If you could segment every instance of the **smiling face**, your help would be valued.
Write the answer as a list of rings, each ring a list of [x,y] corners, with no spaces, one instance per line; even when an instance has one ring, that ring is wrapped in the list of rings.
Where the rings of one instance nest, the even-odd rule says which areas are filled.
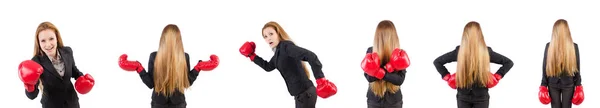
[[[264,29],[263,30],[263,38],[268,45],[272,48],[276,48],[278,44],[280,41],[279,36],[276,30],[272,27],[268,27]]]
[[[56,56],[57,41],[57,37],[55,32],[54,31],[50,29],[46,29],[39,32],[38,37],[38,42],[40,46],[40,48],[46,55],[51,56]]]

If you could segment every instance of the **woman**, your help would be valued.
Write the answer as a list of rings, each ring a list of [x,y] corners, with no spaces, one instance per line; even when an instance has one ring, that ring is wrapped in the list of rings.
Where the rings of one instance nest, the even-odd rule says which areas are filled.
[[[495,52],[491,48],[486,45],[479,23],[472,21],[467,24],[464,29],[461,45],[456,47],[453,51],[447,53],[435,59],[434,64],[437,70],[442,76],[443,80],[447,81],[449,86],[454,89],[457,89],[457,102],[458,108],[488,108],[489,104],[489,98],[488,89],[494,87],[498,82],[513,66],[513,62],[508,58]],[[457,61],[457,72],[451,75],[450,74],[444,64]],[[490,73],[490,62],[503,65],[494,74]]]
[[[400,88],[404,81],[406,73],[406,69],[410,63],[408,56],[404,50],[400,49],[399,41],[395,27],[395,26],[390,20],[384,20],[379,23],[376,30],[373,47],[368,47],[366,56],[363,60],[361,64],[362,69],[365,71],[364,75],[369,83],[369,90],[367,93],[367,98],[368,108],[402,108],[403,103],[402,98],[402,94]]]
[[[288,35],[278,23],[274,22],[267,22],[262,29],[262,37],[275,53],[268,62],[254,53],[255,49],[255,45],[254,42],[247,42],[243,44],[239,50],[241,54],[247,57],[257,65],[264,69],[265,71],[269,72],[275,69],[279,70],[285,81],[289,92],[295,99],[296,108],[315,108],[317,95],[323,98],[327,98],[337,93],[337,89],[336,86],[325,78],[321,68],[322,68],[322,64],[314,53],[301,47],[297,46],[293,43]],[[309,78],[310,75],[305,65],[301,61],[306,61],[310,64],[318,86],[315,88],[312,82]]]
[[[193,84],[199,74],[200,71],[210,71],[217,67],[219,63],[218,55],[211,55],[209,61],[199,61],[197,65],[190,71],[190,66],[189,55],[184,52],[180,30],[176,25],[170,24],[163,29],[158,51],[151,52],[148,67],[148,71],[145,70],[139,61],[127,61],[127,55],[125,54],[121,55],[119,61],[119,65],[123,70],[130,71],[134,71],[138,73],[143,81],[149,89],[155,89],[152,93],[152,100],[151,104],[152,108],[185,108],[187,105],[185,98],[184,91]]]
[[[546,44],[544,55],[543,70],[543,75],[539,93],[538,93],[541,104],[547,104],[551,103],[552,108],[571,108],[571,103],[577,105],[581,104],[583,102],[584,98],[583,88],[581,84],[580,66],[579,51],[578,46],[572,39],[567,21],[563,19],[560,19],[555,22],[553,29],[551,42]]]
[[[81,94],[85,94],[89,93],[95,84],[95,80],[91,75],[87,74],[84,75],[76,66],[72,49],[67,46],[63,46],[62,38],[56,26],[49,22],[43,22],[37,27],[34,48],[34,57],[30,60],[26,60],[19,65],[19,71],[21,79],[24,83],[26,89],[25,93],[28,98],[32,100],[36,98],[41,91],[42,96],[41,103],[43,108],[80,108],[79,99],[75,91]],[[70,78],[74,78],[76,80],[75,85],[73,85]]]

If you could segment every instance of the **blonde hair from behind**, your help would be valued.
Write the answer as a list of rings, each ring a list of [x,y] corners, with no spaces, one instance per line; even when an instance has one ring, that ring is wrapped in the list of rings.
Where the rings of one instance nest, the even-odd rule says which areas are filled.
[[[262,30],[266,29],[266,28],[270,27],[274,28],[279,37],[280,41],[283,40],[287,41],[291,41],[293,42],[291,38],[289,36],[285,31],[282,26],[280,26],[277,22],[271,21],[267,23],[263,26]],[[310,73],[306,65],[306,63],[302,63],[302,65],[307,76],[307,78],[310,78]]]
[[[579,71],[577,67],[576,55],[574,43],[571,36],[569,27],[567,21],[563,19],[560,19],[555,22],[552,33],[552,38],[548,48],[546,62],[546,75],[550,77],[556,77],[565,74],[569,76],[574,76],[574,73]]]
[[[484,39],[480,25],[478,22],[472,21],[467,24],[464,28],[461,45],[460,46],[458,55],[457,60],[457,68],[456,79],[457,79],[456,83],[458,88],[470,88],[474,83],[484,86],[490,82],[489,78],[493,77],[489,74],[490,68],[490,59],[488,49]]]
[[[388,62],[390,58],[392,51],[397,48],[400,48],[399,40],[395,26],[392,21],[388,20],[383,20],[377,26],[374,38],[373,52],[377,53],[380,59],[380,64],[384,64]],[[400,88],[400,86],[392,84],[392,83],[382,80],[378,80],[370,83],[371,90],[375,95],[379,97],[383,97],[386,92],[389,92],[395,94]]]
[[[183,93],[190,85],[188,79],[187,61],[186,59],[179,28],[173,24],[168,24],[163,30],[162,35],[160,41],[159,49],[155,58],[154,69],[154,86],[155,92],[168,96],[172,95],[176,91]]]

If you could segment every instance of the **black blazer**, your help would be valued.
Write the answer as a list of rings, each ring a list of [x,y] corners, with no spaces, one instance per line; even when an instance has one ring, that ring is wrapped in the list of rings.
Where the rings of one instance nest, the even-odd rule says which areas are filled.
[[[57,48],[57,52],[59,53],[64,64],[65,71],[64,76],[61,77],[54,67],[52,63],[46,54],[33,56],[32,60],[38,63],[43,67],[44,71],[41,75],[40,79],[43,85],[43,90],[41,102],[43,108],[79,108],[78,96],[77,95],[72,82],[71,83],[71,78],[77,79],[84,74],[79,71],[74,62],[73,52],[71,48],[66,46]],[[39,90],[37,82],[34,92],[27,92],[25,89],[25,93],[29,99],[34,99],[38,96]]]
[[[402,100],[403,96],[400,89],[395,94],[389,93],[391,92],[386,92],[383,97],[379,97],[374,94],[371,90],[371,89],[370,85],[367,94],[367,99],[368,104],[376,104],[383,103],[391,105],[394,105],[399,102],[401,103],[404,101]],[[405,79],[406,71],[407,73],[406,69],[404,70],[400,70],[390,73],[387,72],[381,80],[384,80],[384,81],[389,82],[395,85],[401,86],[403,83]],[[375,77],[369,75],[365,73],[364,74],[365,77],[369,83],[379,80],[380,80]],[[372,47],[367,48],[367,53],[372,53]],[[382,62],[380,67],[383,68],[387,63],[388,62],[384,63]]]
[[[469,88],[458,88],[457,91],[458,91],[457,98],[461,99],[476,100],[488,100],[489,98],[488,89],[487,87],[477,86],[481,84],[473,84],[473,86]],[[460,46],[457,46],[454,50],[445,54],[441,56],[440,56],[434,60],[434,64],[437,70],[441,75],[442,79],[445,75],[450,74],[447,69],[444,65],[447,63],[453,62],[457,61],[457,58]],[[500,76],[504,77],[507,72],[512,68],[513,64],[512,60],[500,54],[493,51],[491,47],[488,47],[489,57],[490,55],[490,61],[491,63],[500,64],[502,65],[496,72],[495,74],[499,74]]]
[[[269,62],[258,56],[255,56],[253,62],[257,65],[264,69],[265,71],[269,72],[275,69],[279,70],[285,81],[290,95],[295,96],[305,91],[311,87],[314,87],[312,81],[308,78],[302,65],[302,61],[307,61],[310,65],[315,79],[323,78],[324,76],[322,70],[322,64],[314,53],[308,50],[301,47],[296,46],[293,42],[289,41],[281,41],[276,48],[274,55]]]
[[[157,93],[153,90],[152,93],[152,100],[151,104],[152,108],[162,108],[179,107],[184,108],[187,104],[185,99],[185,95],[182,93],[177,91],[173,93],[170,97],[168,97],[162,94]],[[155,51],[150,54],[149,62],[148,67],[149,67],[147,72],[145,69],[143,71],[139,73],[140,77],[144,83],[145,84],[146,84],[149,89],[154,89],[154,79],[153,81],[154,75],[153,77],[154,69],[154,63],[157,52]],[[195,69],[190,70],[190,68],[189,56],[186,52],[185,54],[187,65],[187,70],[189,70],[188,75],[188,79],[190,86],[191,86],[196,79],[200,72],[195,70]]]
[[[581,85],[581,77],[580,72],[575,72],[574,76],[570,76],[565,74],[561,75],[558,77],[550,77],[546,76],[546,62],[549,43],[547,43],[545,49],[544,54],[543,65],[542,69],[543,67],[542,76],[543,74],[541,85],[543,86],[562,87],[572,87]],[[575,43],[574,42],[575,51],[576,55],[577,69],[580,70],[580,61],[578,45]]]

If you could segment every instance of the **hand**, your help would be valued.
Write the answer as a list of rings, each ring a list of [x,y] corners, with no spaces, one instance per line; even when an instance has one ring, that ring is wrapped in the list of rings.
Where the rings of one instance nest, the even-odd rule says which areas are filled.
[[[256,57],[255,50],[256,46],[254,42],[248,41],[250,42],[245,42],[240,48],[239,50],[241,54],[245,56],[251,58],[249,59],[254,60],[255,55]]]
[[[18,68],[19,70],[19,76],[21,80],[24,84],[25,88],[28,92],[32,92],[35,91],[35,85],[40,81],[38,81],[40,76],[43,72],[44,70],[42,66],[36,62],[32,60],[26,60],[21,62]]]
[[[91,90],[95,84],[95,81],[93,77],[89,74],[85,74],[84,76],[80,76],[76,81],[75,85],[75,89],[81,94],[86,94],[91,91]]]
[[[452,89],[457,89],[456,84],[456,73],[452,73],[454,74],[448,74],[443,77],[443,81],[444,79]]]
[[[539,90],[538,96],[541,103],[545,105],[549,104],[551,101],[551,97],[549,95],[548,88],[545,86],[541,86],[540,85]]]
[[[217,56],[213,54],[213,55],[210,56],[210,60],[208,61],[203,62],[203,61],[198,62],[198,64],[193,68],[195,69],[199,72],[200,71],[210,71],[216,68],[219,64],[219,60],[218,56]]]
[[[334,83],[331,82],[324,78],[319,78],[321,79],[317,79],[317,95],[320,97],[325,99],[336,94],[337,92],[337,88]]]
[[[380,63],[379,58],[377,54],[378,53],[368,53],[362,61],[361,63],[361,67],[364,71],[364,72],[370,76],[377,77],[375,78],[381,79],[384,77],[385,73],[385,71],[381,68],[380,67]]]
[[[492,74],[491,73],[489,74],[493,76],[492,77],[490,80],[491,80],[490,83],[487,84],[487,88],[492,88],[496,86],[502,78],[502,76],[498,74]]]
[[[123,70],[130,71],[135,71],[139,73],[144,70],[143,66],[142,65],[139,61],[128,61],[127,58],[128,58],[127,54],[122,54],[119,59],[119,65]]]
[[[580,105],[584,100],[584,95],[583,88],[580,84],[580,86],[576,86],[575,89],[574,94],[572,99],[572,103],[575,105]]]
[[[395,49],[394,49],[390,58],[390,61],[386,64],[385,68],[389,73],[400,70],[404,70],[410,65],[410,61],[408,56],[404,50],[397,48]]]

